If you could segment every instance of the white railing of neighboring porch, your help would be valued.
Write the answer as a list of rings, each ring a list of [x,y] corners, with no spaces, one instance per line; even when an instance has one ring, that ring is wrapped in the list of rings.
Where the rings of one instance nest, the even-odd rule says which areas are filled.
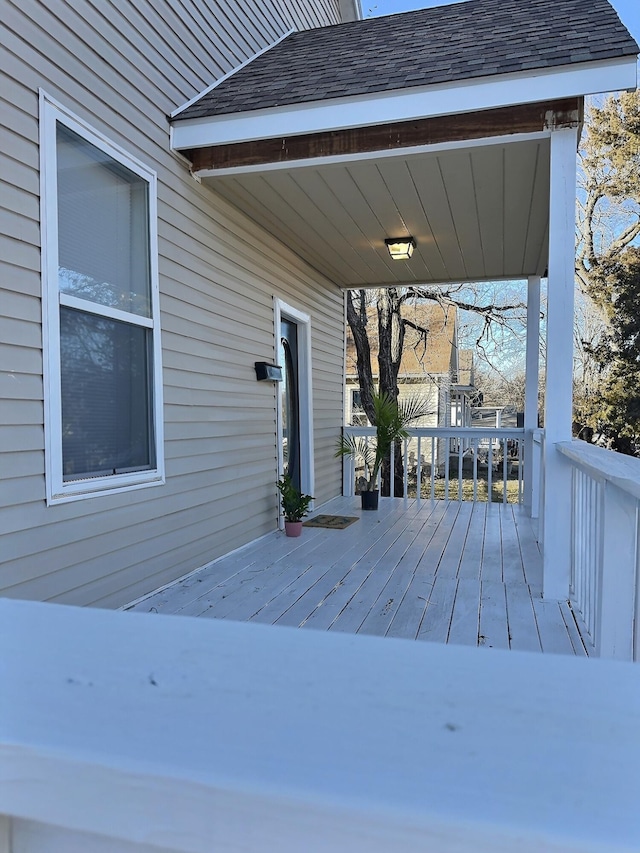
[[[593,645],[596,655],[631,660],[640,660],[640,570],[639,553],[640,517],[640,460],[594,446],[578,440],[560,443],[555,446],[572,467],[572,542],[570,596],[572,604],[584,623],[582,634],[587,634]]]
[[[616,662],[329,633],[218,620],[127,613],[3,599],[0,603],[0,636],[3,708],[0,718],[0,851],[18,853],[209,853],[213,851],[383,853],[558,853],[564,851],[622,853],[640,848],[637,799],[640,759],[638,679],[635,666]],[[597,768],[585,782],[583,768]]]
[[[472,501],[487,499],[480,496],[479,483],[486,484],[486,495],[492,495],[495,487],[502,486],[502,502],[506,504],[508,497],[508,483],[513,481],[515,486],[513,496],[520,505],[524,499],[524,429],[415,427],[408,429],[409,437],[402,442],[402,451],[405,497],[409,496],[410,486],[416,489],[416,499],[433,498],[439,495],[463,501],[463,482],[472,482]],[[359,460],[346,456],[343,471],[343,495],[348,496],[355,494]],[[376,428],[344,426],[344,434],[356,437],[374,438]],[[394,474],[394,454],[391,454],[391,478]]]

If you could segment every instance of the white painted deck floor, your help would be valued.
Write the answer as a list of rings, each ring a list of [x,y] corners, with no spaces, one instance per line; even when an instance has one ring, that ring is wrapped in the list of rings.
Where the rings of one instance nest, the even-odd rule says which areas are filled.
[[[381,499],[378,512],[361,512],[358,498],[336,498],[315,513],[357,516],[359,520],[344,530],[304,528],[300,539],[289,538],[277,531],[133,604],[128,610],[263,623],[439,642],[531,651],[581,655],[587,654],[569,604],[541,600],[542,563],[531,520],[518,506],[464,502]]]

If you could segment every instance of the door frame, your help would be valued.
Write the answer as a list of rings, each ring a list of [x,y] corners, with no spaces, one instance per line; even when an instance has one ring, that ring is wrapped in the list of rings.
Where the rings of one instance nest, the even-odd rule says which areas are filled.
[[[297,325],[298,337],[298,391],[300,446],[300,467],[301,489],[303,493],[314,495],[313,432],[312,370],[311,339],[311,316],[290,305],[278,297],[274,297],[274,350],[276,363],[279,356],[279,347],[281,331],[281,322],[283,318],[292,321]],[[278,480],[282,475],[284,466],[281,440],[282,428],[282,385],[277,382],[276,399],[276,435],[277,457],[277,474]]]

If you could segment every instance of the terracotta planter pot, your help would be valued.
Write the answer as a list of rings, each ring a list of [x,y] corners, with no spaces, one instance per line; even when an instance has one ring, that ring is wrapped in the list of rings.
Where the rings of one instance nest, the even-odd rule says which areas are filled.
[[[299,537],[301,534],[303,521],[289,521],[285,520],[285,532],[288,537]]]
[[[361,491],[361,502],[362,510],[377,510],[378,506],[379,490],[370,491]]]

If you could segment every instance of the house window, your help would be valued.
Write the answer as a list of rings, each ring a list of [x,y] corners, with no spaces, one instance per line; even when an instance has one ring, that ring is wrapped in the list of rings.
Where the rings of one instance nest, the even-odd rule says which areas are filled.
[[[351,389],[351,421],[353,426],[368,426],[369,424],[362,402],[361,393],[360,389]]]
[[[43,293],[46,310],[47,497],[52,502],[163,482],[161,410],[161,385],[155,219],[155,174],[42,95],[42,119]]]

